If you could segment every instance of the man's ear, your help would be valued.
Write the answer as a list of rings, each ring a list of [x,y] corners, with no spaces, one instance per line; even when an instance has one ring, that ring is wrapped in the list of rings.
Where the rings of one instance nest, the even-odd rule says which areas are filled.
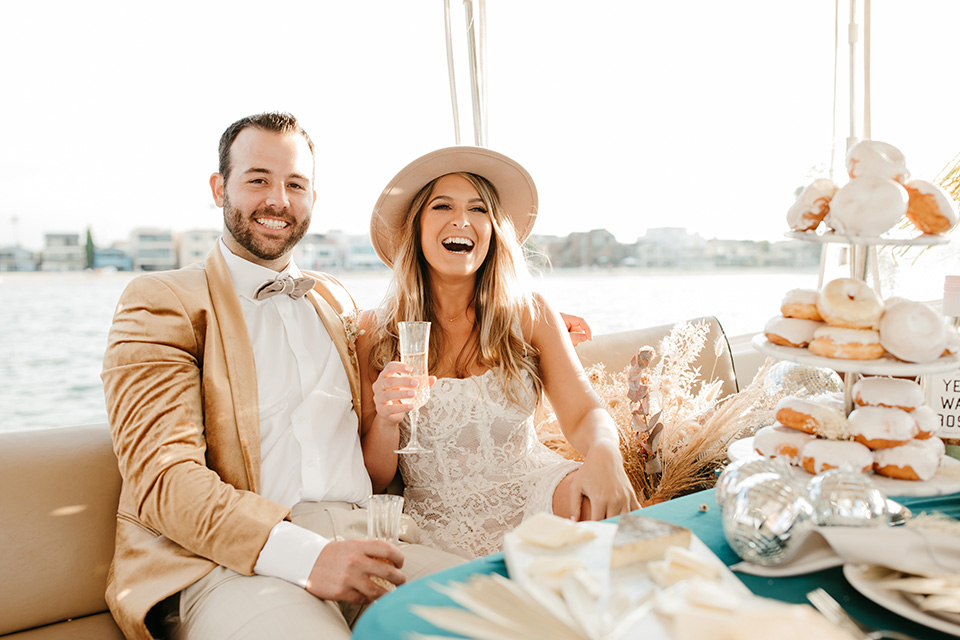
[[[210,178],[210,185],[213,197],[217,207],[223,207],[223,197],[225,182],[221,173],[213,173]]]

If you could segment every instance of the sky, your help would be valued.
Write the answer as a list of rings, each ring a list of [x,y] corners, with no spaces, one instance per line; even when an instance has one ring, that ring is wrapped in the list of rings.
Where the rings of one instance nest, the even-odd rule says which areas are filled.
[[[4,60],[0,113],[0,244],[41,249],[45,232],[90,232],[100,247],[125,240],[133,227],[156,227],[175,231],[222,226],[208,187],[220,134],[232,122],[253,112],[281,110],[297,114],[317,144],[316,203],[311,231],[366,234],[372,205],[390,178],[417,155],[455,143],[441,0],[358,0],[188,1],[42,0],[4,3],[0,32],[0,59]],[[834,0],[550,0],[486,0],[487,146],[514,157],[534,175],[541,198],[536,233],[558,235],[606,227],[622,242],[633,242],[650,228],[681,225],[707,238],[783,239],[785,213],[798,189],[831,169],[842,184],[842,152],[849,133],[846,27],[849,2],[839,0],[842,29],[837,117],[834,124]],[[914,177],[931,180],[960,153],[960,87],[954,78],[960,51],[960,2],[953,0],[872,1],[871,136],[901,148]],[[474,144],[462,3],[451,0],[462,144]],[[863,136],[862,77],[856,72],[856,137]]]

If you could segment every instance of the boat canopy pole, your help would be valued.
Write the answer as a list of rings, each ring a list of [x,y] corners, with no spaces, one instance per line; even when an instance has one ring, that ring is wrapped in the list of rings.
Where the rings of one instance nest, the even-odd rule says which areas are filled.
[[[486,146],[486,133],[485,124],[486,120],[485,53],[486,36],[485,19],[485,0],[464,0],[472,96],[474,131],[475,146]],[[476,12],[473,10],[476,3]]]
[[[455,145],[460,145],[460,125],[454,65],[450,8],[450,0],[444,0],[445,36],[448,73],[452,110],[454,130]]]
[[[856,109],[855,88],[856,66],[856,47],[858,40],[858,32],[859,26],[856,22],[856,0],[850,0],[848,30],[849,66],[848,92],[849,98],[848,112],[849,114],[849,131],[847,139],[846,152],[857,142]]]
[[[863,77],[864,84],[863,97],[863,137],[868,140],[872,139],[871,134],[871,103],[870,99],[871,91],[870,83],[871,77],[871,0],[864,0],[864,14],[863,18],[864,26]]]

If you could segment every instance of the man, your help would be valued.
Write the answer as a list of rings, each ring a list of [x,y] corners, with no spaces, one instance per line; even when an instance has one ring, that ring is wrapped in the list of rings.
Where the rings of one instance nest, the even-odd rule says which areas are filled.
[[[359,443],[359,381],[355,350],[345,328],[356,305],[335,279],[318,273],[304,285],[291,253],[308,228],[315,199],[313,144],[292,115],[264,113],[235,122],[220,138],[220,170],[209,179],[215,200],[224,212],[224,234],[202,264],[134,279],[120,298],[109,337],[102,375],[110,424],[123,482],[118,514],[116,548],[106,594],[112,614],[127,637],[149,639],[152,634],[182,638],[347,638],[359,608],[385,593],[372,577],[395,584],[461,562],[457,557],[412,543],[400,550],[386,542],[362,539],[366,513],[358,508],[372,491]],[[408,521],[405,541],[417,542],[417,530]]]

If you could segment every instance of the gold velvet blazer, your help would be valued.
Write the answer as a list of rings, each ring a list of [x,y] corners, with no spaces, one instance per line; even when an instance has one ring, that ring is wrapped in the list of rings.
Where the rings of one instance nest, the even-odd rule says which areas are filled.
[[[200,579],[218,564],[249,576],[274,524],[289,517],[289,509],[260,496],[260,440],[256,377],[252,348],[240,303],[218,246],[213,248],[204,262],[175,271],[140,276],[131,281],[120,298],[109,335],[102,375],[109,420],[123,483],[118,510],[115,553],[108,577],[106,600],[126,638],[150,639],[144,620],[152,606]],[[360,388],[355,346],[347,337],[344,314],[357,308],[342,284],[328,275],[311,273],[319,282],[308,295],[335,344],[347,372],[359,421]]]

